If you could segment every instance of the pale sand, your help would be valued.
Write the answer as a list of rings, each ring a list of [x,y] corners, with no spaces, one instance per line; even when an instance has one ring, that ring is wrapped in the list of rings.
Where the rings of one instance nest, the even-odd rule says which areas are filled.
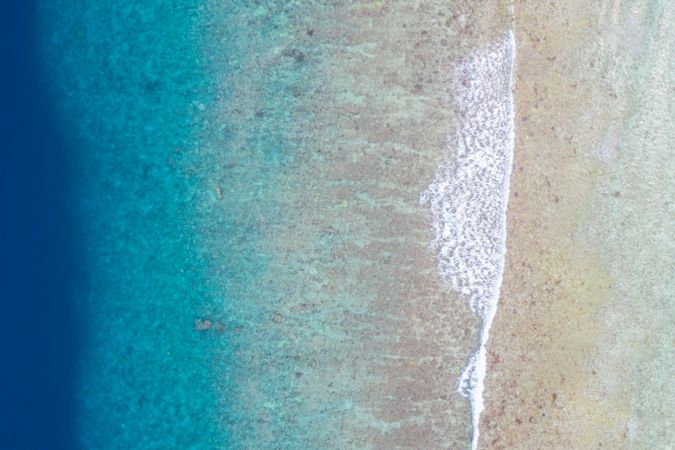
[[[482,426],[481,447],[499,449],[552,449],[621,448],[627,437],[627,398],[617,393],[600,392],[603,374],[592,362],[595,347],[602,334],[601,309],[609,301],[612,291],[612,281],[600,261],[576,234],[577,228],[592,213],[590,199],[602,168],[594,154],[605,127],[620,104],[610,82],[603,82],[594,41],[600,33],[600,13],[582,1],[558,3],[554,7],[548,2],[526,0],[515,2],[515,28],[518,47],[516,65],[516,141],[508,219],[507,260],[500,304],[493,327],[486,386],[487,405]]]

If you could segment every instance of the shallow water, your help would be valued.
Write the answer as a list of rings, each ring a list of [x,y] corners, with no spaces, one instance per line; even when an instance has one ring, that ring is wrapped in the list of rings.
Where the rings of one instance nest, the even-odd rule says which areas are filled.
[[[675,287],[672,277],[675,264],[675,188],[671,179],[675,169],[675,137],[673,88],[675,84],[675,31],[673,27],[673,2],[617,2],[603,11],[610,25],[602,40],[621,57],[607,57],[607,69],[613,73],[617,84],[625,89],[620,94],[620,108],[609,123],[597,151],[602,167],[592,202],[595,212],[580,228],[580,234],[600,256],[613,280],[612,298],[602,312],[600,320],[604,331],[592,359],[603,375],[600,384],[601,395],[613,396],[628,410],[625,430],[628,448],[665,448],[675,442],[672,426],[673,414],[669,406],[675,397],[675,391],[669,380],[675,364],[672,354]]]

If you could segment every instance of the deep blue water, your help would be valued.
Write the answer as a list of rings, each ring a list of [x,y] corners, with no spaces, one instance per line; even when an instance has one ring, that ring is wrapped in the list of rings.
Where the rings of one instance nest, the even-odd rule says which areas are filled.
[[[71,152],[59,130],[50,103],[36,50],[35,4],[30,0],[2,2],[0,17],[0,58],[3,68],[0,72],[0,146],[0,196],[2,203],[0,219],[0,345],[2,349],[0,377],[0,449],[73,449],[74,401],[74,368],[80,345],[80,335],[71,293],[76,279],[74,272],[78,243],[74,238],[74,224],[69,206],[70,179],[68,169]]]

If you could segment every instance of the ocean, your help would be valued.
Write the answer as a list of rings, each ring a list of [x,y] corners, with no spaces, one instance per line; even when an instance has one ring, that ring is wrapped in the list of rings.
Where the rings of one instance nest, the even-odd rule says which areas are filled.
[[[17,415],[10,448],[46,448],[32,427],[44,428],[54,448],[305,449],[392,448],[668,448],[672,332],[673,190],[668,178],[673,171],[673,34],[670,2],[603,1],[591,6],[576,0],[558,6],[536,0],[474,2],[430,0],[403,1],[253,0],[102,1],[42,0],[23,10],[26,45],[7,51],[21,69],[2,84],[23,86],[9,97],[7,118],[17,150],[5,175],[20,221],[5,220],[17,263],[9,274],[16,300],[5,343],[25,335],[27,348],[9,346],[21,363],[6,383],[26,386],[12,395],[45,406]],[[7,39],[25,36],[17,24]]]

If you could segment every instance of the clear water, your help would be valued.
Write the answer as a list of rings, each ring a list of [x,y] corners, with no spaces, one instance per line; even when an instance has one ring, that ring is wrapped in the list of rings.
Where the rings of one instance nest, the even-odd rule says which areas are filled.
[[[87,320],[85,333],[87,342],[81,366],[79,435],[84,448],[214,448],[227,446],[228,436],[214,424],[227,405],[218,395],[213,382],[232,349],[225,338],[210,338],[193,331],[193,324],[216,299],[207,278],[208,264],[198,237],[195,218],[201,175],[194,170],[195,136],[205,117],[199,105],[212,101],[201,52],[202,38],[197,32],[200,1],[90,2],[44,1],[41,12],[47,32],[45,72],[55,84],[54,95],[62,108],[65,127],[79,147],[76,164],[76,195],[86,257],[80,264],[84,275],[78,295]]]
[[[296,422],[293,409],[279,409],[274,401],[290,394],[298,376],[293,359],[277,355],[280,335],[264,331],[275,311],[275,290],[259,279],[269,257],[256,243],[280,214],[273,196],[284,167],[293,160],[294,141],[288,137],[293,105],[301,94],[300,76],[309,69],[302,52],[288,48],[290,16],[309,9],[275,2],[181,1],[76,2],[55,0],[43,2],[40,12],[44,34],[44,68],[70,138],[78,147],[75,170],[77,207],[85,249],[79,300],[84,313],[86,346],[80,367],[78,435],[83,448],[307,448],[306,437],[320,421],[328,428],[331,412],[317,413],[317,418]],[[264,59],[275,56],[281,64],[265,64]]]

